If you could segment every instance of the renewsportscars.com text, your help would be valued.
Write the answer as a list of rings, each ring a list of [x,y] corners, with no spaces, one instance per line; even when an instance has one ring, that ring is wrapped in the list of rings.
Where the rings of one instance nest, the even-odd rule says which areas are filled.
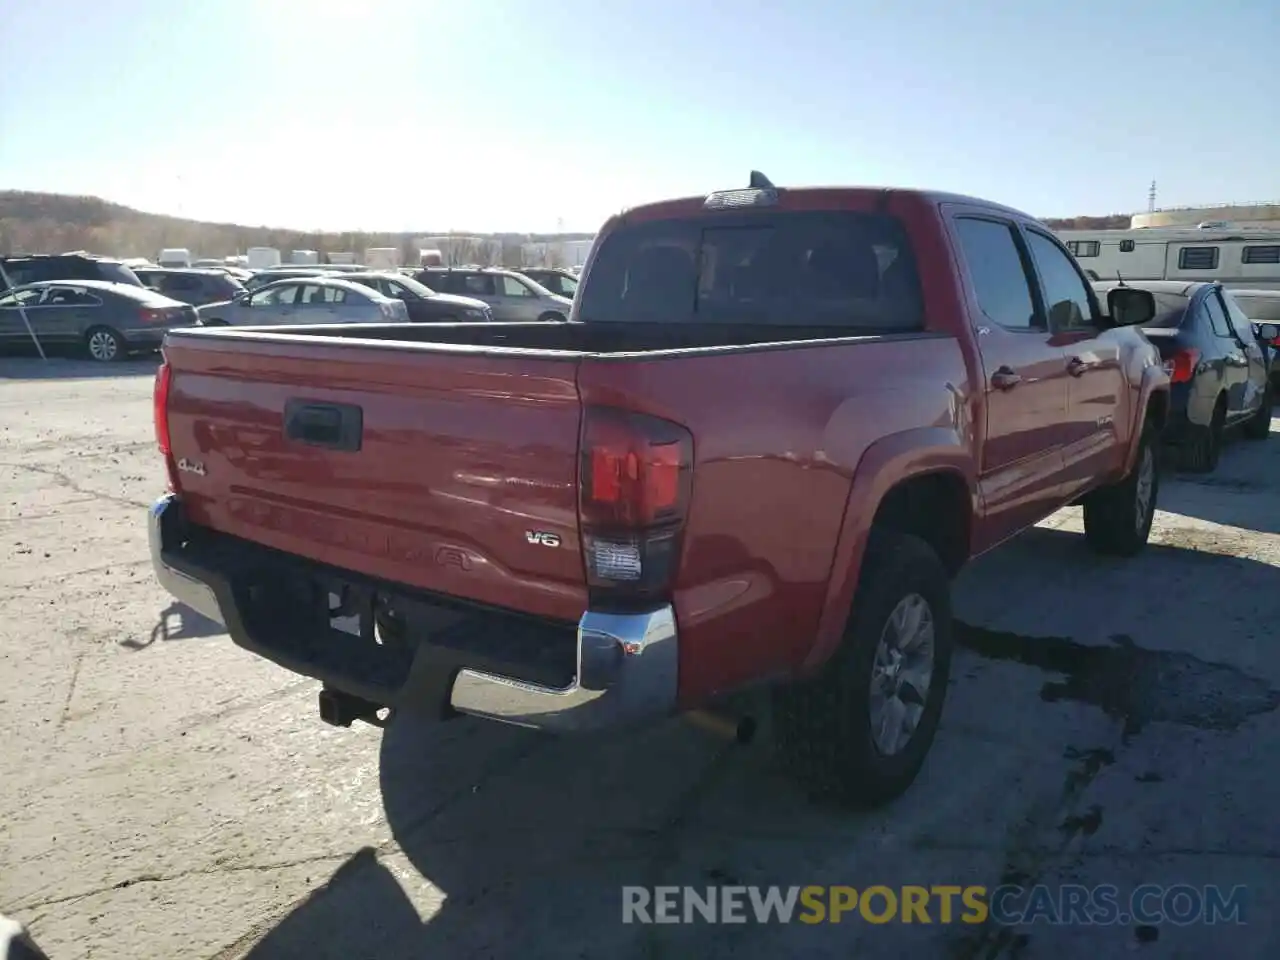
[[[1005,886],[990,888],[976,885],[890,886],[778,886],[660,887],[626,886],[622,888],[622,919],[624,923],[793,923],[818,924],[839,922],[942,924],[978,924],[992,922],[1003,925],[1046,923],[1055,925],[1160,924],[1244,924],[1247,888],[1185,885],[1142,885],[1125,892],[1115,885],[1065,885]]]

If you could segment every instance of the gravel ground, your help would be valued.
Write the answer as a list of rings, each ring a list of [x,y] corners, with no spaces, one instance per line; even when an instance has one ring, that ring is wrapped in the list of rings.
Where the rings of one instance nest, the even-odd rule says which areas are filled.
[[[236,649],[217,626],[173,606],[151,579],[142,513],[163,482],[151,432],[151,361],[98,369],[84,362],[0,360],[0,729],[6,732],[0,786],[0,910],[27,923],[52,958],[647,957],[1129,957],[1279,957],[1280,774],[1277,770],[1280,589],[1280,443],[1234,443],[1211,478],[1166,477],[1152,548],[1133,562],[1100,561],[1083,547],[1078,510],[1066,510],[966,570],[955,589],[961,650],[941,734],[917,785],[891,809],[855,816],[815,806],[777,773],[765,746],[733,747],[680,721],[608,737],[563,741],[464,719],[441,727],[329,728],[316,718],[315,686]],[[837,925],[622,925],[621,884],[987,884],[1002,880],[1030,883],[1247,885],[1247,925],[1063,926],[870,925],[854,916]]]

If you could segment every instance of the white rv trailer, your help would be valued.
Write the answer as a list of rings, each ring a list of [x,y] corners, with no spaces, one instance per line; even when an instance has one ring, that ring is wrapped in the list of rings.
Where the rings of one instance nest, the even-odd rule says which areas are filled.
[[[1182,227],[1099,230],[1059,230],[1055,232],[1075,256],[1081,267],[1103,280],[1115,279],[1154,280],[1217,281],[1228,287],[1280,288],[1280,229],[1236,228],[1205,224],[1202,228]]]

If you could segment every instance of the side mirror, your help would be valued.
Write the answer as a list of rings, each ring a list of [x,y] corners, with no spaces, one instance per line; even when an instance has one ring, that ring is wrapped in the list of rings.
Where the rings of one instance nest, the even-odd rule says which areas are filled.
[[[1110,290],[1107,295],[1108,312],[1113,326],[1140,326],[1150,322],[1156,314],[1156,308],[1154,296],[1150,292],[1129,287],[1117,287]]]
[[[1274,323],[1261,323],[1256,326],[1257,334],[1259,338],[1269,343],[1273,342],[1280,337],[1280,326]]]

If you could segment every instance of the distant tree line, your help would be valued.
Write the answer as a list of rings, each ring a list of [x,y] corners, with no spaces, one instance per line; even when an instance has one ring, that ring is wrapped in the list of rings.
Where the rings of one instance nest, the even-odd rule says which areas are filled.
[[[442,235],[440,231],[420,230],[405,233],[319,232],[204,222],[142,212],[97,198],[22,191],[0,191],[0,254],[60,252],[82,250],[105,255],[155,258],[164,247],[188,248],[198,257],[221,257],[243,253],[252,245],[279,248],[285,256],[293,249],[317,250],[324,258],[328,253],[351,251],[360,255],[369,247],[399,247],[403,263],[417,262],[417,238]],[[522,265],[522,243],[590,238],[588,233],[557,234],[469,234],[443,251],[450,262]],[[1129,215],[1115,214],[1043,220],[1052,229],[1121,229],[1129,227]],[[553,266],[558,253],[550,246],[543,257]]]
[[[1042,220],[1049,228],[1056,230],[1076,229],[1076,230],[1127,229],[1131,226],[1131,214],[1113,214],[1106,216],[1079,216],[1067,218],[1050,218]]]
[[[276,247],[287,257],[291,249],[317,250],[324,258],[328,253],[350,251],[361,255],[369,247],[395,247],[401,250],[403,262],[417,262],[416,240],[423,237],[447,235],[445,231],[418,230],[402,233],[348,232],[321,232],[203,222],[142,212],[98,198],[20,191],[0,191],[0,254],[27,253],[55,253],[78,250],[104,255],[155,258],[163,248],[186,248],[199,257],[221,257],[243,253],[251,246]],[[521,265],[522,243],[555,240],[588,239],[591,234],[466,234],[482,243],[458,241],[448,254],[458,262]]]

